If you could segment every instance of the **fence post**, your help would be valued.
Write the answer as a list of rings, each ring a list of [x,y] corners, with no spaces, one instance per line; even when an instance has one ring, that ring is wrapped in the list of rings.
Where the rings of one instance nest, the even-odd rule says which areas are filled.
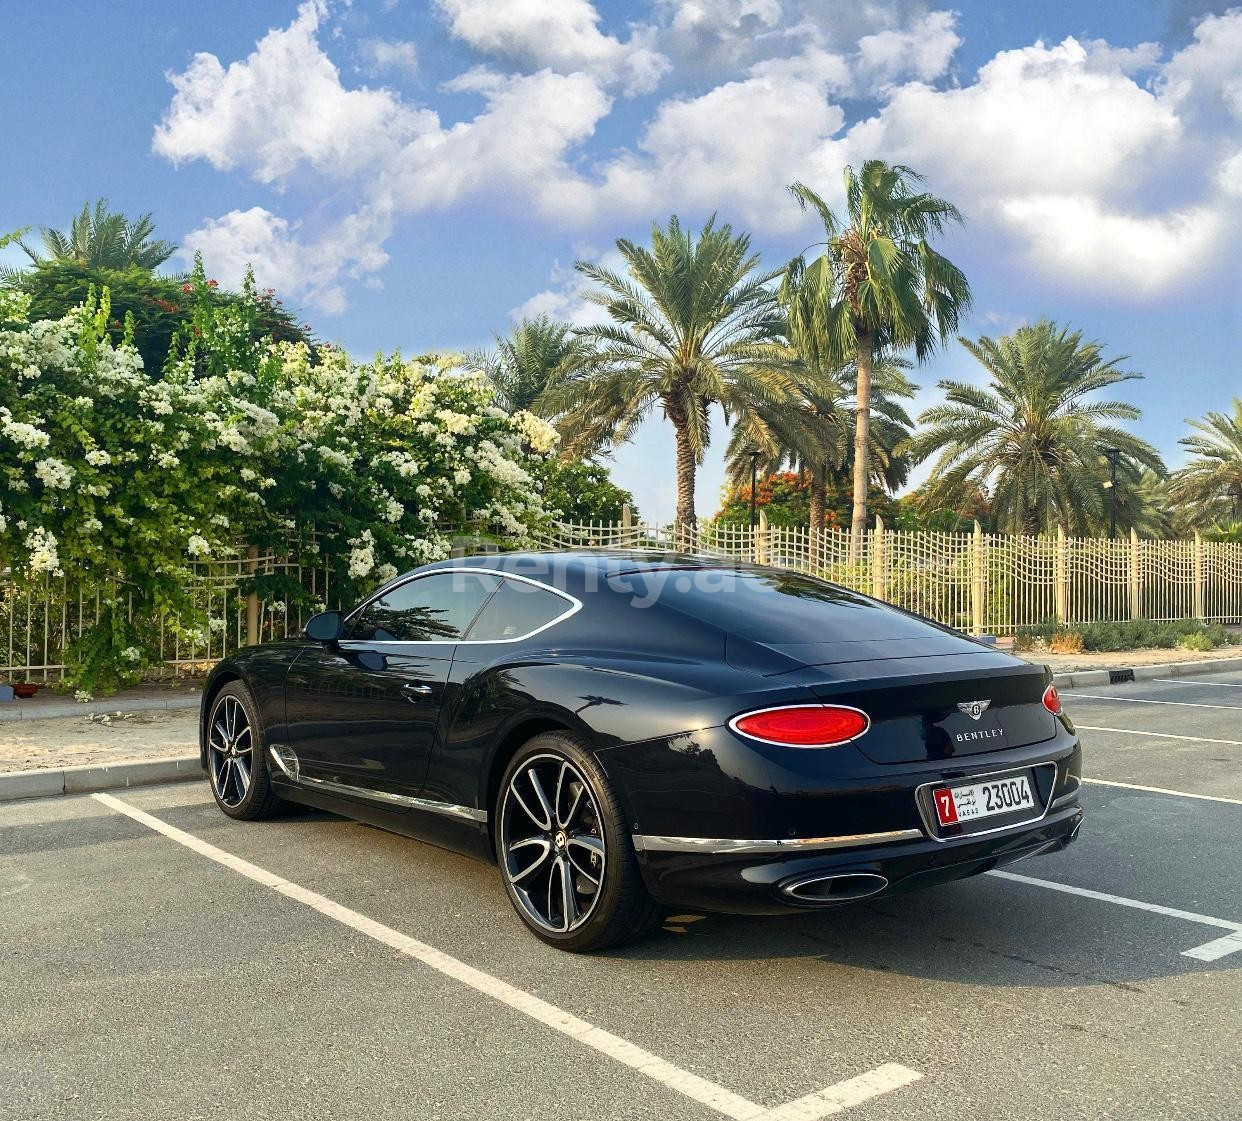
[[[769,525],[766,510],[760,509],[758,513],[757,540],[755,544],[755,555],[756,563],[763,564],[768,563]]]
[[[985,568],[984,541],[981,525],[976,518],[973,528],[971,571],[972,576],[971,593],[972,634],[977,637],[983,634],[984,624]]]
[[[1132,527],[1130,534],[1129,570],[1130,614],[1132,620],[1139,620],[1142,616],[1142,594],[1140,556],[1141,545],[1136,530]]]
[[[629,547],[631,543],[632,517],[632,512],[629,503],[625,503],[622,508],[621,525],[622,530],[621,541],[622,547]]]
[[[872,593],[873,598],[880,600],[885,600],[887,595],[887,579],[885,551],[885,527],[881,516],[877,514],[875,520],[875,527],[872,537],[870,554]]]
[[[1068,623],[1069,605],[1067,562],[1067,542],[1064,527],[1058,524],[1054,556],[1055,604],[1057,620],[1063,624]]]
[[[252,588],[246,598],[246,623],[247,645],[255,645],[260,641],[259,628],[259,598],[256,590]],[[258,572],[258,546],[250,546],[248,552],[247,571],[252,575]]]
[[[1194,539],[1194,590],[1193,613],[1194,617],[1201,620],[1205,619],[1205,577],[1204,546],[1201,534],[1197,530]]]

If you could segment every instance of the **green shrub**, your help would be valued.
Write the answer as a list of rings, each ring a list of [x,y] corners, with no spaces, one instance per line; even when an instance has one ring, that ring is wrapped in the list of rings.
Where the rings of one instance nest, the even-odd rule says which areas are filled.
[[[1146,648],[1208,650],[1221,646],[1242,643],[1242,635],[1230,631],[1219,624],[1205,624],[1198,620],[1185,619],[1170,621],[1133,620],[1104,621],[1064,626],[1052,620],[1018,628],[1015,635],[1015,649],[1024,650],[1061,647],[1069,650],[1076,644],[1070,636],[1079,636],[1084,652],[1103,653]]]

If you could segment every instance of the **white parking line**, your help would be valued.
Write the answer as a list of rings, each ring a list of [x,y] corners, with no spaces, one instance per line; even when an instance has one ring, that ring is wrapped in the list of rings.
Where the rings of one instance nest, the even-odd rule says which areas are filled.
[[[1242,706],[1229,706],[1187,702],[1180,702],[1139,698],[1088,694],[1073,692],[1067,692],[1064,696],[1066,700],[1089,699],[1095,699],[1125,703],[1136,703],[1166,705],[1230,711],[1242,711]]]
[[[1093,778],[1082,778],[1081,782],[1090,784],[1107,786],[1160,794],[1237,805],[1242,805],[1242,800],[1219,796],[1209,796],[1200,794],[1161,788]]]
[[[1221,739],[1193,736],[1180,735],[1162,732],[1143,731],[1131,729],[1081,725],[1075,722],[1075,728],[1079,730],[1108,732],[1194,742],[1209,743],[1238,746],[1242,746],[1242,741],[1229,739]]]
[[[682,1069],[629,1042],[443,952],[189,834],[107,793],[94,793],[92,798],[191,850],[418,961],[632,1069],[735,1121],[816,1121],[921,1079],[921,1073],[891,1062],[770,1110],[688,1071]]]
[[[1177,679],[1149,679],[1157,682],[1168,683],[1183,685],[1202,685],[1224,687],[1233,687],[1242,688],[1242,683],[1233,683],[1211,682],[1191,679],[1179,678]]]
[[[1021,875],[1001,870],[993,870],[985,874],[999,878],[1069,894],[1228,930],[1230,934],[1186,951],[1181,955],[1207,961],[1214,960],[1242,949],[1242,923],[1222,919],[1070,885]]]

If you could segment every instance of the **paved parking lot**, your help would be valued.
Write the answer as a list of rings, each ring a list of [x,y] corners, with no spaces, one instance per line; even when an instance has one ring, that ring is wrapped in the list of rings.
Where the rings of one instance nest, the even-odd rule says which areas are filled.
[[[563,955],[530,938],[512,913],[493,868],[326,814],[300,812],[273,823],[239,824],[223,818],[200,783],[5,805],[0,815],[0,1118],[591,1118],[811,1120],[840,1112],[866,1119],[1238,1118],[1242,1021],[1242,671],[1071,692],[1065,702],[1087,745],[1086,827],[1073,849],[966,882],[835,912],[778,919],[676,916],[659,938],[594,958]]]

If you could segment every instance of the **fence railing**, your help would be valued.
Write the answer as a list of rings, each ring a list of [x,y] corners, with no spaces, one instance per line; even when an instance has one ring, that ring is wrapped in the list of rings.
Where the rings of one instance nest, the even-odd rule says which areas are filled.
[[[295,601],[307,599],[327,603],[332,586],[327,566],[253,551],[239,557],[194,564],[183,590],[190,605],[185,618],[159,617],[151,622],[156,630],[160,661],[171,670],[190,670],[211,664],[243,646],[299,633],[308,613]],[[66,651],[100,620],[108,606],[132,620],[143,610],[132,587],[117,579],[83,578],[67,573],[20,581],[0,573],[0,676],[49,681],[64,675]],[[256,575],[281,575],[294,581],[308,595],[268,601],[240,590],[246,580]]]
[[[1188,540],[1094,539],[1057,536],[1030,537],[988,534],[890,530],[878,520],[853,550],[850,533],[834,529],[817,536],[804,526],[770,526],[763,516],[756,527],[705,522],[693,527],[671,523],[608,522],[577,524],[555,523],[536,534],[536,544],[546,548],[615,548],[704,553],[785,567],[818,575],[971,633],[1012,634],[1016,628],[1056,619],[1068,624],[1129,619],[1167,620],[1193,618],[1226,623],[1242,622],[1242,544]],[[194,565],[185,588],[198,623],[166,617],[155,620],[160,660],[172,671],[201,668],[248,644],[298,634],[305,622],[305,601],[336,605],[327,564],[253,553]],[[0,574],[0,677],[52,681],[64,674],[66,650],[98,621],[108,600],[131,617],[142,608],[122,580],[83,580],[71,574],[25,581]],[[276,602],[242,592],[248,577],[280,575],[307,594]]]
[[[669,523],[638,523],[626,518],[614,523],[557,524],[540,534],[540,543],[547,548],[648,548],[706,553],[780,566],[815,574],[972,633],[1012,634],[1016,628],[1055,619],[1068,624],[1131,619],[1167,620],[1197,618],[1211,622],[1242,623],[1242,544],[1188,540],[1142,540],[1135,534],[1120,539],[1072,538],[1063,534],[1034,537],[983,533],[977,525],[972,533],[889,530],[879,518],[854,549],[851,533],[833,528],[815,537],[806,526],[771,526],[761,514],[757,527],[706,522],[694,527]]]

